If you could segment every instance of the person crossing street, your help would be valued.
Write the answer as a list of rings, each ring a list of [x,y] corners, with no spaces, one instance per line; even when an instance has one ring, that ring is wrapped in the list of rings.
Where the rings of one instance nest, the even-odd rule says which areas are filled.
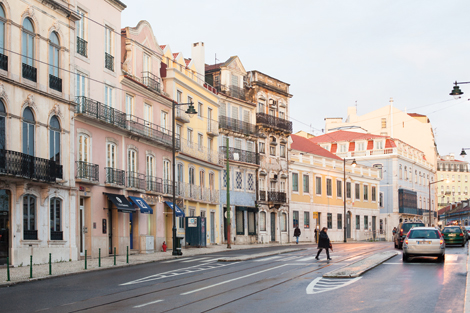
[[[325,227],[323,227],[321,231],[319,236],[318,249],[319,249],[317,254],[315,258],[317,259],[315,260],[319,260],[319,256],[323,249],[327,250],[326,251],[327,256],[327,260],[331,260],[329,253],[329,249],[331,248],[332,250],[332,246],[331,243],[327,234],[327,228]]]
[[[298,226],[299,225],[297,225],[294,231],[294,237],[296,237],[296,244],[300,243],[299,242],[299,238],[301,234],[301,232]]]

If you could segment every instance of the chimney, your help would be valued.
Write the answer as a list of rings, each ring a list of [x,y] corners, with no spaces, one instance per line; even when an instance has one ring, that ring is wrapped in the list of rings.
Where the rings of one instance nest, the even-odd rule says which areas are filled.
[[[205,73],[205,50],[204,43],[202,42],[192,43],[191,56],[191,58],[195,65],[196,69],[196,70],[200,76],[198,77],[204,81]]]

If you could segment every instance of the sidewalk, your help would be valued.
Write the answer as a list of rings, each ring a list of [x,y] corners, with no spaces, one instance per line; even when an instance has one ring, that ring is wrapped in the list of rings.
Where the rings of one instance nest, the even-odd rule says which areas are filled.
[[[101,257],[101,267],[99,267],[99,262],[97,258],[91,259],[87,259],[87,268],[85,271],[85,260],[51,263],[52,275],[49,275],[49,264],[34,265],[33,259],[33,268],[32,279],[30,279],[30,266],[10,267],[10,281],[7,281],[7,266],[0,268],[0,287],[16,284],[22,282],[33,281],[55,277],[64,276],[91,271],[109,269],[119,267],[123,267],[147,263],[184,257],[209,254],[221,252],[259,248],[276,247],[289,247],[293,246],[300,247],[305,245],[290,243],[286,244],[261,244],[239,245],[231,245],[232,249],[227,249],[226,245],[216,245],[203,248],[182,248],[183,256],[173,256],[171,250],[166,252],[157,252],[149,254],[137,254],[129,255],[129,264],[126,263],[126,255],[122,255],[116,256],[116,265],[114,265],[114,257]]]

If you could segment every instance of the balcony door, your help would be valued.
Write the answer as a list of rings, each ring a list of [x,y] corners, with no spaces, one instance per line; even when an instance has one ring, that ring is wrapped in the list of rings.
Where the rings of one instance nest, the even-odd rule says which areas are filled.
[[[276,215],[273,211],[270,215],[271,215],[271,240],[273,243],[276,239],[275,240],[276,224]]]
[[[79,241],[80,251],[80,255],[84,257],[85,247],[85,215],[84,198],[80,196],[80,202],[79,223],[80,243]]]
[[[10,233],[10,223],[9,219],[10,215],[10,192],[7,190],[0,190],[0,265],[3,265],[7,263],[7,259],[9,256],[10,245],[9,241]]]
[[[6,144],[5,140],[6,134],[6,121],[5,116],[6,118],[6,112],[4,104],[0,99],[0,150],[2,150],[6,149]],[[2,164],[2,167],[4,167],[4,164]],[[0,163],[1,165],[1,160]]]
[[[24,112],[23,113],[23,136],[22,140],[23,148],[23,153],[27,155],[34,156],[35,154],[34,138],[35,136],[35,119],[33,113],[30,108],[25,108]]]

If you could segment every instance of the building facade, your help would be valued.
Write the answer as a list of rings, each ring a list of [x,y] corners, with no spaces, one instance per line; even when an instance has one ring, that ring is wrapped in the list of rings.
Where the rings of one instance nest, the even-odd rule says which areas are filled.
[[[440,181],[437,183],[438,193],[438,200],[439,209],[443,208],[457,202],[459,203],[470,198],[468,194],[470,186],[469,175],[470,177],[468,162],[459,160],[456,160],[454,155],[450,154],[439,158],[437,164],[437,179]]]

